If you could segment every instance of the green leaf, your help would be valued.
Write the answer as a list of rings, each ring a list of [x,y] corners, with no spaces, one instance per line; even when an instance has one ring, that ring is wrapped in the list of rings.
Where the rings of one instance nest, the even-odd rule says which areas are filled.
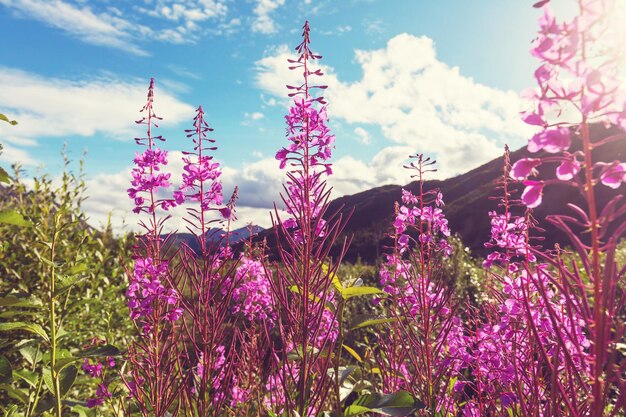
[[[361,406],[353,404],[346,408],[344,415],[346,417],[351,417],[361,415],[372,411],[372,410],[366,407]]]
[[[30,371],[26,369],[21,369],[13,372],[13,373],[16,377],[21,379],[30,385],[31,387],[36,388],[37,384],[39,381],[39,377],[38,373]]]
[[[83,277],[79,277],[75,275],[63,276],[65,275],[59,275],[59,286],[55,290],[54,295],[57,296],[61,295],[68,291],[79,282],[85,278]]]
[[[19,417],[17,413],[18,409],[18,406],[14,404],[7,409],[4,410],[4,417]]]
[[[374,326],[386,323],[390,323],[398,320],[398,318],[365,318],[360,320],[353,324],[353,326],[348,330],[354,330],[366,327]]]
[[[0,213],[0,224],[8,224],[18,226],[29,226],[32,224],[26,220],[21,214],[14,210],[2,210]]]
[[[81,358],[69,356],[71,357],[69,357],[61,358],[56,361],[55,370],[57,372],[61,371],[70,364],[75,362],[79,360]]]
[[[29,403],[29,399],[28,395],[24,390],[15,388],[11,385],[5,384],[0,384],[0,391],[6,391],[8,396],[26,405],[30,404]]]
[[[62,397],[70,390],[74,383],[76,379],[78,372],[78,368],[73,365],[68,366],[62,369],[59,375],[61,396]]]
[[[25,346],[18,350],[26,361],[32,366],[36,365],[41,360],[43,355],[41,351],[30,346]]]
[[[54,385],[50,367],[47,367],[42,370],[42,374],[43,380],[50,393],[54,393]]]
[[[72,411],[78,414],[78,417],[95,417],[96,415],[96,408],[89,408],[84,405],[78,405],[78,404],[71,407],[71,411]]]
[[[87,264],[87,263],[82,262],[75,265],[70,269],[69,273],[70,275],[74,275],[87,271],[89,268]]]
[[[116,346],[109,344],[101,346],[97,346],[86,349],[76,355],[80,358],[95,357],[104,357],[117,356],[122,355],[120,351]]]
[[[5,297],[0,297],[0,307],[10,307],[8,306],[17,307],[25,307],[38,308],[42,306],[42,301],[31,295],[29,298],[23,297],[19,297],[10,295]]]
[[[0,383],[5,383],[7,384],[13,381],[13,374],[11,364],[10,362],[5,356],[1,355],[0,358]]]
[[[0,183],[9,183],[10,179],[10,178],[6,170],[4,170],[1,166],[0,168]]]
[[[423,409],[425,406],[406,391],[400,391],[390,394],[373,393],[360,396],[346,411],[345,416],[354,416],[362,414],[366,412],[373,412],[389,416],[406,416],[419,409]]]
[[[9,120],[8,117],[3,114],[0,113],[0,120],[4,121],[12,125],[17,125],[18,123],[17,121],[13,120]]]
[[[42,337],[45,341],[49,342],[49,338],[44,329],[39,325],[34,323],[16,322],[8,322],[6,323],[0,323],[0,331],[25,330],[36,334]]]
[[[342,290],[341,294],[344,299],[347,299],[358,296],[369,295],[383,294],[383,291],[375,287],[365,286],[359,287],[349,287]]]
[[[342,344],[342,347],[352,356],[359,362],[362,363],[363,361],[359,354],[353,349],[351,347],[344,344]]]

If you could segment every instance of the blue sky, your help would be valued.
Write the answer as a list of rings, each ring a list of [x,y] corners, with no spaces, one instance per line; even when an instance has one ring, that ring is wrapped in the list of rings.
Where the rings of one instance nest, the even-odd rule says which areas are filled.
[[[150,77],[157,78],[155,109],[164,119],[162,126],[173,170],[180,172],[179,151],[189,147],[182,130],[190,126],[195,107],[202,103],[219,148],[215,156],[224,166],[223,180],[228,191],[235,184],[241,185],[240,220],[269,225],[268,210],[277,198],[283,176],[272,156],[285,142],[283,116],[288,106],[285,85],[298,76],[288,71],[286,59],[300,40],[301,25],[308,18],[312,29],[312,47],[325,57],[320,63],[327,74],[330,125],[336,135],[334,195],[350,194],[383,184],[409,182],[400,165],[409,153],[422,152],[438,158],[441,178],[456,175],[499,155],[506,142],[514,148],[524,145],[532,132],[519,121],[520,91],[533,85],[534,60],[528,53],[540,11],[531,8],[532,1],[512,0],[315,0],[89,0],[0,0],[0,112],[20,121],[19,126],[0,125],[0,141],[4,146],[2,165],[20,161],[30,174],[59,175],[63,143],[74,160],[87,150],[85,167],[90,198],[84,206],[96,226],[113,209],[116,225],[135,223],[125,191],[136,146],[132,138],[140,133],[132,121],[138,119]],[[574,6],[572,0],[553,0],[557,14]]]

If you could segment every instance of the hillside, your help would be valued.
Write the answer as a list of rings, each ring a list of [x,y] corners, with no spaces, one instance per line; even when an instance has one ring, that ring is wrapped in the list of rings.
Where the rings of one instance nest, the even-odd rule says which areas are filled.
[[[498,201],[498,182],[502,179],[503,157],[499,157],[466,173],[444,180],[425,181],[425,189],[439,188],[443,194],[446,205],[444,211],[449,221],[452,232],[458,234],[475,255],[481,256],[485,254],[484,242],[490,237],[490,222],[488,211],[497,209]],[[354,210],[344,230],[344,236],[353,236],[352,243],[344,259],[351,262],[358,259],[370,263],[376,262],[384,251],[386,243],[385,235],[390,229],[393,217],[394,203],[400,200],[402,187],[416,193],[419,185],[416,181],[403,186],[395,185],[387,185],[335,199],[330,203],[328,214],[340,210],[345,213]],[[552,248],[556,242],[567,246],[568,241],[565,235],[544,220],[547,215],[566,212],[565,203],[572,202],[583,204],[576,188],[566,185],[556,184],[547,188],[542,203],[534,212],[534,216],[539,222],[539,226],[545,229],[544,239],[540,244],[546,248]],[[609,161],[626,159],[626,148],[622,140],[601,146],[594,150],[594,160]],[[602,126],[594,126],[591,133],[594,142],[617,132],[612,129],[606,129]],[[557,164],[547,164],[539,170],[539,179],[554,178],[554,171]],[[271,249],[274,245],[275,238],[273,229],[268,229],[257,236],[256,241],[266,239]],[[601,206],[616,191],[603,187],[598,187],[598,199]],[[511,153],[511,162],[529,156],[536,157],[539,154],[530,154],[525,147]],[[580,150],[580,140],[575,138],[571,151]],[[521,192],[521,186],[517,185],[517,197]],[[624,186],[617,191],[625,193]]]

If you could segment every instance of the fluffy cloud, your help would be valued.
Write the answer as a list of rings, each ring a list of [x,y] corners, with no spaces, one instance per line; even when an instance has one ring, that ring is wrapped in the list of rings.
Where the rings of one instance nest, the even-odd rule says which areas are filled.
[[[130,31],[133,25],[129,22],[113,14],[103,13],[99,14],[94,12],[88,7],[82,7],[60,0],[0,0],[0,3],[10,9],[28,17],[60,30],[86,43],[120,49],[138,55],[147,55],[146,51],[133,43]]]
[[[440,177],[451,176],[468,170],[500,154],[505,143],[514,147],[521,146],[532,131],[519,120],[520,100],[515,92],[499,90],[477,83],[471,78],[462,75],[459,69],[438,61],[433,41],[425,36],[417,37],[407,34],[401,34],[389,40],[385,48],[371,51],[356,50],[355,59],[362,69],[362,78],[354,82],[342,82],[332,68],[322,65],[321,69],[326,73],[322,82],[330,86],[325,94],[329,101],[329,112],[333,119],[339,118],[350,124],[376,125],[380,128],[389,145],[410,149],[409,153],[423,153],[437,157]],[[278,97],[285,97],[285,82],[295,84],[299,75],[287,69],[286,59],[291,56],[287,46],[280,46],[267,56],[257,62],[257,83],[265,91]],[[376,173],[375,177],[381,181],[398,177],[394,175],[380,176]],[[377,162],[373,160],[365,165],[376,166]],[[377,158],[389,156],[382,151]],[[355,179],[354,184],[362,184],[362,180]]]
[[[239,197],[236,206],[236,213],[238,220],[233,224],[234,228],[239,228],[251,223],[265,227],[271,227],[271,219],[269,213],[273,212],[274,202],[281,208],[280,199],[281,183],[285,175],[279,171],[277,161],[268,158],[249,165],[242,170],[237,170],[224,166],[221,178],[224,188],[224,196],[225,200],[229,199],[235,186],[239,187]],[[110,213],[113,227],[117,230],[138,230],[137,221],[142,217],[132,213],[133,203],[128,197],[126,191],[129,187],[131,178],[130,174],[132,166],[125,170],[110,174],[99,174],[86,181],[88,199],[84,202],[83,206],[89,217],[89,223],[95,227],[99,227],[106,223]],[[172,173],[172,183],[179,183],[183,169],[182,152],[169,152],[167,172]],[[170,231],[174,230],[185,231],[188,224],[182,219],[186,214],[186,207],[179,207],[170,211],[172,218],[168,221],[166,229]],[[282,216],[285,211],[279,210]]]
[[[92,4],[86,7],[82,1],[57,0],[0,0],[0,4],[17,14],[41,22],[46,25],[62,31],[84,43],[117,49],[133,54],[143,56],[149,55],[147,51],[137,44],[137,40],[157,40],[176,44],[196,42],[205,31],[217,34],[232,33],[241,22],[237,18],[226,21],[228,9],[225,0],[158,0],[147,7],[132,6],[122,10],[116,7]],[[218,21],[214,28],[204,30],[198,24],[208,20]],[[141,23],[144,16],[154,19],[149,25]]]
[[[15,146],[23,145],[32,146],[35,138],[47,137],[82,136],[88,137],[100,133],[112,138],[121,137],[126,138],[137,133],[132,119],[137,113],[137,103],[145,102],[148,84],[144,81],[124,81],[112,78],[107,78],[77,81],[40,77],[38,75],[0,66],[0,107],[13,118],[19,121],[19,125],[0,124],[0,135],[7,144],[5,158],[15,157],[24,163],[30,162],[25,150],[20,151]],[[162,126],[175,125],[193,115],[193,107],[178,100],[175,96],[157,86],[159,98],[159,112],[168,115]]]
[[[285,0],[257,0],[256,5],[253,11],[255,18],[252,25],[252,30],[259,33],[266,34],[276,33],[277,29],[276,25],[271,15],[274,11],[285,4]]]
[[[371,138],[369,132],[364,129],[360,127],[358,127],[354,129],[355,136],[356,134],[356,139],[361,143],[367,145],[371,142]]]

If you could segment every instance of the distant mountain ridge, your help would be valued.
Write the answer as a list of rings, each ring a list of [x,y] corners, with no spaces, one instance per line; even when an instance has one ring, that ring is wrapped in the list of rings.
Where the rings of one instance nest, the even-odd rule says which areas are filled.
[[[474,255],[483,256],[487,253],[483,244],[490,238],[490,224],[489,211],[498,210],[499,198],[498,189],[503,173],[503,155],[466,173],[444,180],[424,181],[424,190],[439,188],[446,204],[444,211],[452,233],[458,234]],[[374,264],[384,252],[384,247],[390,243],[386,235],[391,229],[394,213],[394,203],[401,200],[402,187],[417,194],[419,187],[419,182],[412,182],[404,186],[388,185],[378,187],[352,195],[344,196],[331,201],[327,213],[354,211],[346,225],[343,235],[352,237],[352,242],[345,256],[346,261],[352,262],[358,259]],[[551,249],[555,244],[570,245],[566,235],[544,220],[547,215],[558,213],[571,213],[565,204],[571,202],[579,205],[584,202],[577,189],[567,185],[555,184],[546,187],[542,204],[534,210],[533,215],[545,232],[541,233],[543,240],[534,242]],[[597,147],[593,154],[594,160],[609,162],[616,160],[626,161],[626,147],[621,140]],[[620,131],[598,125],[591,128],[592,141],[597,141]],[[557,162],[540,166],[537,179],[554,179]],[[266,239],[271,253],[275,245],[275,233],[273,229],[267,229],[254,238],[255,243]],[[544,153],[530,154],[525,147],[510,153],[511,163],[525,157],[539,157],[549,155]],[[601,207],[616,191],[599,185],[596,196]],[[581,149],[581,140],[574,137],[570,153]],[[511,182],[519,198],[523,185]],[[622,185],[618,192],[625,193],[626,186]],[[520,206],[519,213],[524,212]]]

